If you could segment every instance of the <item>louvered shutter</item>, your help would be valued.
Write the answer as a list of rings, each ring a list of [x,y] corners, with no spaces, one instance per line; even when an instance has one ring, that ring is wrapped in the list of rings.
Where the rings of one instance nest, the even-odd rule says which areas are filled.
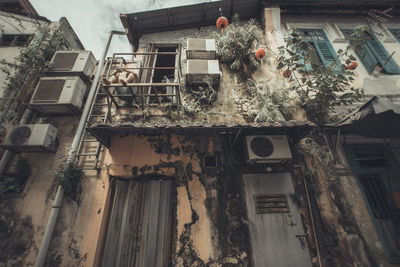
[[[400,69],[399,67],[391,57],[389,61],[388,60],[390,56],[389,54],[379,41],[377,40],[375,36],[373,36],[374,40],[367,40],[366,43],[368,47],[374,55],[378,61],[384,68],[385,72],[389,74],[400,74]]]
[[[340,72],[341,68],[341,63],[339,59],[337,57],[336,53],[331,45],[328,40],[323,41],[319,40],[320,41],[314,41],[315,47],[317,51],[324,66],[327,68],[331,67],[333,63],[334,65],[334,70]]]
[[[367,45],[361,45],[355,52],[363,64],[369,74],[373,72],[375,68],[378,63],[378,61]],[[345,36],[351,35],[354,31],[355,30],[349,29],[343,29],[341,30]]]

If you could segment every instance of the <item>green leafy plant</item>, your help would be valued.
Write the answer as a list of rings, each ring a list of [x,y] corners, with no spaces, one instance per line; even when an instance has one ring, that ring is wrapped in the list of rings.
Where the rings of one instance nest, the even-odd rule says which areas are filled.
[[[9,175],[1,177],[0,184],[0,194],[9,193],[20,193],[23,191],[25,184],[27,180],[31,175],[31,167],[29,162],[25,159],[21,157],[19,157],[17,162],[15,170],[17,170],[13,173]]]
[[[240,23],[240,17],[236,13],[231,23],[223,34],[215,34],[217,50],[217,54],[221,61],[228,63],[233,71],[241,71],[245,78],[249,78],[255,70],[257,70],[260,66],[260,61],[255,56],[255,50],[258,40],[262,40],[264,37],[261,28],[254,19],[250,19],[246,24],[242,25]],[[265,56],[262,60],[266,60]]]
[[[205,105],[205,106],[213,104],[217,98],[217,91],[210,85],[206,83],[203,83],[205,84],[194,86],[186,86],[186,89],[190,94],[193,98],[194,102],[198,105]]]
[[[251,79],[247,79],[246,85],[248,92],[253,99],[255,99],[255,108],[256,108],[253,112],[252,117],[254,117],[254,121],[259,123],[264,122],[270,123],[279,122],[283,122],[290,119],[290,114],[292,109],[292,105],[290,103],[289,91],[284,89],[277,90],[271,91],[266,83],[257,83]]]
[[[83,170],[80,168],[76,167],[74,163],[72,162],[68,162],[64,164],[63,164],[60,170],[56,173],[55,177],[59,182],[65,189],[65,194],[73,198],[75,197],[76,193],[78,193],[79,189],[81,185],[81,181],[83,177]]]
[[[312,61],[312,59],[316,52],[314,46],[305,40],[298,30],[294,29],[290,33],[286,46],[279,47],[278,64],[277,68],[281,70],[284,69],[291,72],[292,76],[290,78],[291,81],[289,89],[297,93],[304,108],[310,120],[320,124],[326,123],[329,119],[329,113],[335,105],[350,104],[360,99],[362,91],[351,86],[353,79],[354,73],[347,69],[346,65],[341,62],[343,61],[347,63],[355,59],[349,51],[351,49],[350,45],[345,51],[341,50],[337,50],[337,60],[333,62],[327,67]]]
[[[0,70],[7,74],[7,83],[4,90],[4,95],[0,102],[0,108],[1,112],[0,117],[1,120],[11,121],[15,117],[16,107],[24,100],[24,96],[29,95],[33,88],[39,77],[46,72],[49,68],[50,61],[56,50],[67,49],[67,43],[61,31],[44,26],[39,26],[33,39],[27,46],[23,47],[15,62],[8,62],[4,60],[0,61]]]

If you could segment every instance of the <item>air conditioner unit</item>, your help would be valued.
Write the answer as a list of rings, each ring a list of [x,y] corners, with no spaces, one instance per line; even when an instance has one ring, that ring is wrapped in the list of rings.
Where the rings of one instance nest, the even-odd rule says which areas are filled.
[[[206,83],[211,84],[214,88],[218,88],[220,80],[221,74],[219,67],[219,63],[218,60],[202,60],[195,59],[191,60],[187,60],[187,67],[186,80],[189,85],[203,84]]]
[[[64,75],[69,75],[73,74],[76,75],[80,75],[83,77],[87,77],[93,74],[94,69],[96,65],[96,60],[94,56],[91,51],[83,50],[73,50],[69,51],[56,51],[52,59],[50,70],[51,74]]]
[[[290,160],[292,157],[290,149],[286,135],[251,135],[249,136],[245,136],[245,150],[246,162],[251,164],[256,163],[281,163]]]
[[[56,138],[58,129],[53,126],[49,124],[26,124],[24,125],[18,125],[12,126],[7,135],[4,143],[0,146],[12,151],[17,152],[42,152],[46,151],[53,152],[57,150],[58,143]]]
[[[187,48],[186,53],[187,59],[216,59],[216,47],[215,40],[213,39],[202,39],[188,38],[187,41]]]
[[[44,114],[78,114],[82,106],[86,90],[86,85],[79,76],[75,76],[71,77],[42,77],[38,83],[32,97],[29,105],[38,112]]]

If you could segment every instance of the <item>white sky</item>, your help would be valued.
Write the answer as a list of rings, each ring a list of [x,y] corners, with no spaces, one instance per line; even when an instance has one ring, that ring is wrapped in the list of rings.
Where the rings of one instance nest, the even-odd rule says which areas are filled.
[[[66,17],[86,49],[92,51],[98,61],[103,52],[110,30],[124,30],[119,17],[119,13],[131,13],[148,10],[191,4],[201,2],[208,2],[211,0],[110,0],[31,0],[30,1],[39,14],[53,21],[57,21],[62,17]],[[118,36],[113,38],[109,52],[109,55],[115,52],[131,52],[127,38],[124,36]]]

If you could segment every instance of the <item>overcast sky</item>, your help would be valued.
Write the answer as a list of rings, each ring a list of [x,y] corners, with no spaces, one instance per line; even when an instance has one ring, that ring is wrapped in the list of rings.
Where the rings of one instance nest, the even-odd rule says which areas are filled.
[[[110,30],[124,30],[118,14],[123,13],[131,13],[148,10],[191,4],[201,2],[208,2],[211,0],[111,0],[41,0],[30,0],[30,1],[39,14],[53,21],[57,21],[62,17],[66,17],[72,26],[74,30],[87,50],[91,50],[99,61],[104,48]],[[115,52],[130,52],[130,46],[125,36],[119,36],[114,38],[110,48],[109,54]]]

